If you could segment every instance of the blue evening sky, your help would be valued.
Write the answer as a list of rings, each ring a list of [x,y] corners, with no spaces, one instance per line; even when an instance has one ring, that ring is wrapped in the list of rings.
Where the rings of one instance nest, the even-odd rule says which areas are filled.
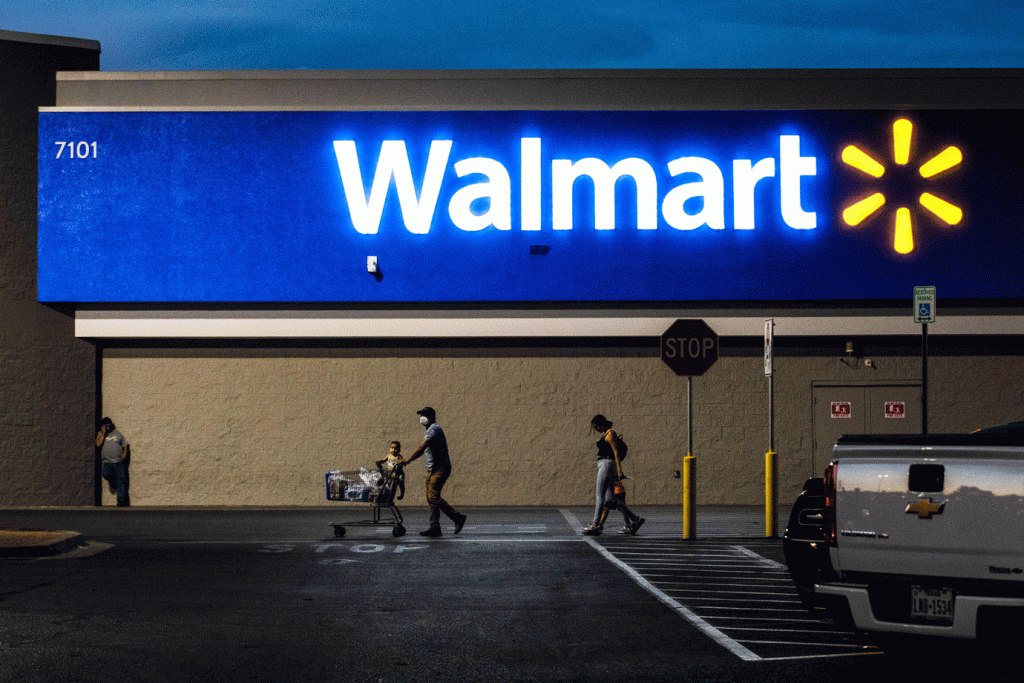
[[[916,67],[1024,67],[1024,2],[1012,0],[471,0],[2,0],[0,29],[100,40],[102,70],[517,68],[863,68]]]

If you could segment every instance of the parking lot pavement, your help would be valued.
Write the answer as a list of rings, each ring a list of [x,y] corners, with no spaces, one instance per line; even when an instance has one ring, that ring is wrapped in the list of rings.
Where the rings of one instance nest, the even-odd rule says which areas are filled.
[[[579,534],[590,508],[559,509],[560,519],[551,517],[552,510],[529,508],[490,508],[473,511],[461,535],[447,539],[465,543],[521,543],[583,540],[635,582],[742,659],[768,659],[798,656],[832,656],[862,652],[847,635],[835,631],[827,620],[812,619],[801,606],[790,585],[777,539],[757,538],[765,527],[761,508],[703,508],[698,511],[698,540],[686,542],[680,538],[683,520],[679,507],[645,508],[646,523],[637,538],[610,533],[596,542]],[[6,512],[19,518],[19,523],[42,526],[55,519],[83,527],[91,539],[77,532],[0,529],[0,557],[79,557],[104,550],[119,542],[210,543],[304,543],[330,540],[337,532],[336,523],[346,524],[348,541],[384,539],[395,535],[391,525],[362,525],[370,516],[366,507],[343,505],[319,510],[267,510],[255,515],[261,522],[252,524],[253,511],[140,508],[130,511],[89,508]],[[405,515],[409,530],[403,539],[410,542],[420,540],[415,531],[426,511],[412,507]],[[197,516],[207,520],[197,529]]]
[[[225,681],[308,680],[347,676],[349,680],[610,680],[788,681],[800,666],[812,677],[827,670],[830,681],[870,679],[879,659],[801,613],[785,575],[779,540],[751,537],[764,526],[757,510],[702,510],[697,534],[715,524],[721,536],[682,541],[678,508],[642,509],[648,521],[637,536],[584,537],[578,534],[589,508],[469,508],[469,520],[460,535],[426,540],[416,533],[427,525],[425,508],[403,510],[407,534],[396,538],[390,526],[353,526],[344,538],[334,537],[332,524],[366,518],[366,508],[339,507],[287,510],[112,509],[0,510],[0,527],[74,528],[87,540],[87,547],[48,560],[0,558],[0,648],[15,675],[46,669],[61,673],[60,681],[101,680],[110,666],[123,667],[121,681],[175,680],[152,674],[153,668]],[[110,649],[110,632],[122,633],[127,649]],[[432,653],[431,642],[446,642],[443,656]]]
[[[829,618],[812,616],[802,605],[792,586],[786,566],[767,557],[778,553],[779,542],[754,539],[680,541],[676,540],[627,540],[604,537],[599,543],[603,554],[704,633],[739,658],[748,661],[824,658],[878,654],[877,649],[858,643],[850,633],[836,628]]]
[[[644,511],[648,518],[637,537],[613,533],[585,538],[601,555],[624,571],[633,580],[722,647],[743,661],[773,661],[879,655],[878,649],[858,643],[851,634],[837,628],[825,615],[812,615],[803,607],[789,577],[779,539],[748,535],[758,522],[763,535],[764,523],[751,509],[720,509],[703,511],[705,538],[699,525],[696,540],[680,539],[681,511],[669,509]],[[577,531],[583,527],[576,512],[565,510],[566,519]],[[716,529],[717,537],[706,533],[708,529]]]

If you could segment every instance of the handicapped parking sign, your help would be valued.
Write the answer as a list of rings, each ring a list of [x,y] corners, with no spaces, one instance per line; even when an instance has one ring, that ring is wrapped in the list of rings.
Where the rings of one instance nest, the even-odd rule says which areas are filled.
[[[935,287],[931,286],[923,287],[914,287],[914,323],[934,323],[936,318],[935,311],[935,304],[936,294]]]

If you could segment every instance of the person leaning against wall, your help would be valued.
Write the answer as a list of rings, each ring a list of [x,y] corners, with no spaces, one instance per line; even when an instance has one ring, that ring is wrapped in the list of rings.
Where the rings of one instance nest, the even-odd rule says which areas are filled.
[[[427,473],[426,484],[426,496],[429,509],[429,528],[419,534],[426,537],[440,537],[442,533],[440,526],[440,513],[443,512],[455,523],[454,534],[458,534],[462,529],[466,520],[466,515],[458,513],[441,496],[442,488],[451,474],[452,468],[445,434],[436,421],[436,414],[433,408],[426,407],[416,412],[420,417],[420,422],[424,429],[424,441],[408,458],[400,460],[403,466],[425,455]]]
[[[127,439],[115,426],[109,416],[102,419],[100,430],[96,438],[96,446],[101,449],[102,478],[107,481],[112,493],[116,493],[118,507],[126,507],[130,505],[129,494],[129,478],[128,471],[130,456],[130,446]]]

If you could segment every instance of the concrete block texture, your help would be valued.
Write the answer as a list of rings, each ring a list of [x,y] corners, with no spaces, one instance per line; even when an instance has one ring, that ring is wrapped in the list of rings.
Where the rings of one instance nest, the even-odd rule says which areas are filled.
[[[74,338],[71,319],[33,302],[0,302],[0,310],[5,320],[15,321],[0,336],[0,384],[4,392],[0,404],[0,460],[3,466],[5,485],[0,487],[0,506],[25,505],[89,505],[94,503],[95,349],[85,342]]]
[[[62,69],[99,69],[99,46],[76,47],[74,40],[52,40],[4,31],[0,39],[0,251],[0,461],[4,483],[0,488],[0,506],[25,505],[86,505],[94,503],[95,348],[74,336],[72,318],[36,303],[38,107],[55,105],[55,73]]]
[[[358,469],[384,456],[391,440],[401,440],[404,453],[411,453],[423,439],[415,410],[432,405],[448,437],[455,470],[444,496],[455,505],[589,505],[594,499],[596,435],[588,430],[594,413],[606,414],[629,445],[627,495],[632,506],[681,504],[683,458],[692,451],[697,463],[697,497],[700,504],[753,505],[764,501],[764,452],[769,449],[767,383],[760,356],[722,357],[704,376],[693,379],[693,444],[688,444],[687,380],[674,375],[649,348],[580,355],[564,348],[526,354],[507,349],[405,349],[288,351],[107,349],[103,362],[103,413],[112,417],[132,443],[131,487],[133,505],[324,505],[324,473]],[[775,359],[775,450],[779,455],[779,502],[793,499],[812,470],[812,386],[817,382],[870,384],[919,380],[920,358],[876,357],[873,369],[843,364],[839,350],[835,356],[783,357]],[[929,374],[933,432],[965,430],[1020,419],[1024,357],[932,358]],[[409,467],[406,505],[425,504],[422,461]],[[115,502],[104,486],[104,505]]]

